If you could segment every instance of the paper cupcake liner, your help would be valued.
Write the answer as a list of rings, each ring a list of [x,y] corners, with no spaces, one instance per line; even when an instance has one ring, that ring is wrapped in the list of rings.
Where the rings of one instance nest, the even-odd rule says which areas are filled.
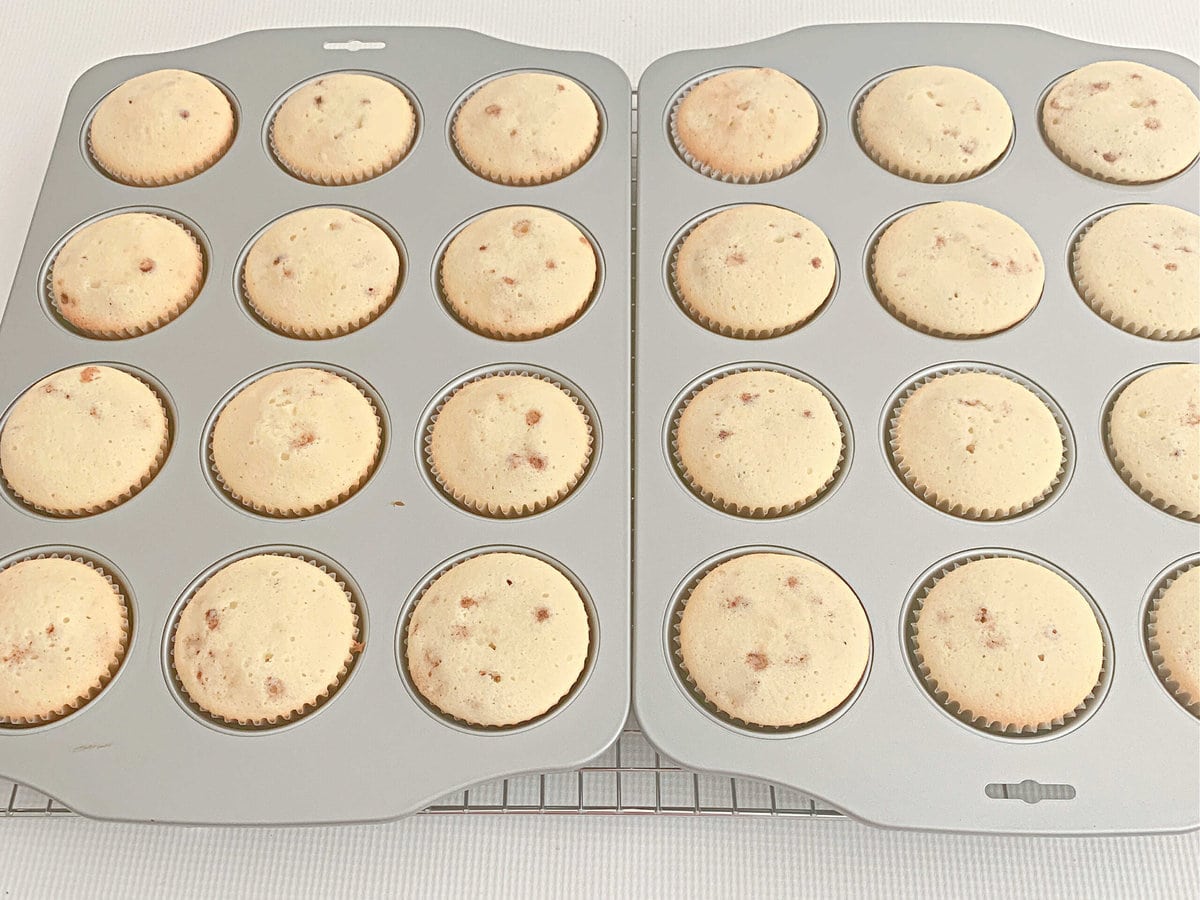
[[[946,691],[941,690],[919,651],[917,637],[920,616],[925,600],[933,587],[951,572],[969,563],[985,559],[1000,558],[1027,559],[1022,553],[981,552],[962,555],[941,566],[936,573],[926,579],[914,595],[906,612],[904,633],[910,662],[930,696],[956,718],[973,728],[995,735],[1010,737],[1042,736],[1061,729],[1097,706],[1111,672],[1112,654],[1110,638],[1088,594],[1064,573],[1048,568],[1068,580],[1084,596],[1096,617],[1102,640],[1102,661],[1096,684],[1076,706],[1050,720],[1029,725],[995,719],[976,713],[950,697]],[[1033,558],[1028,560],[1046,567],[1043,561]]]
[[[829,493],[845,471],[849,452],[850,429],[847,417],[839,402],[827,388],[802,373],[786,367],[763,363],[725,368],[691,387],[681,399],[676,400],[671,415],[668,438],[670,459],[677,475],[686,487],[707,504],[724,512],[748,519],[772,519],[787,516],[809,507]],[[830,404],[838,423],[841,436],[841,449],[833,472],[817,489],[801,500],[782,505],[766,507],[751,507],[727,501],[701,485],[691,476],[683,462],[678,445],[678,430],[683,413],[695,397],[706,388],[728,376],[747,372],[775,372],[795,378],[819,390]]]
[[[263,516],[285,519],[301,518],[318,514],[341,504],[360,491],[377,469],[384,447],[383,421],[378,402],[362,380],[347,371],[314,363],[310,364],[290,364],[258,373],[239,386],[237,390],[227,395],[211,418],[205,442],[205,458],[211,478],[224,494],[239,505]],[[370,404],[375,416],[378,441],[375,456],[370,465],[361,472],[353,484],[336,495],[316,504],[284,508],[259,503],[235,491],[222,476],[215,457],[214,444],[216,426],[220,416],[234,399],[258,380],[271,374],[296,368],[309,368],[327,372],[349,382]]]
[[[588,473],[593,461],[595,440],[594,419],[589,407],[581,398],[579,391],[564,380],[530,368],[504,367],[484,372],[460,382],[444,394],[426,420],[421,439],[422,457],[428,475],[436,486],[462,508],[480,515],[494,518],[509,519],[532,515],[546,510],[560,502],[572,493]],[[491,377],[511,375],[533,377],[552,385],[567,394],[584,417],[587,429],[587,454],[580,467],[559,490],[531,504],[498,506],[472,500],[445,481],[433,461],[432,438],[434,428],[442,410],[448,401],[463,388]]]
[[[690,84],[680,92],[673,101],[669,115],[669,134],[676,152],[687,165],[701,174],[722,182],[734,184],[757,184],[777,180],[793,173],[806,163],[811,157],[822,137],[824,124],[818,112],[818,131],[812,142],[796,158],[785,164],[763,172],[746,174],[728,173],[699,160],[688,150],[678,132],[677,123],[679,109],[687,95],[694,89],[709,78],[722,73],[709,73]]]
[[[86,691],[70,702],[37,716],[0,716],[0,728],[8,727],[17,728],[33,727],[56,721],[74,712],[90,702],[112,681],[125,658],[130,636],[130,610],[129,601],[120,585],[113,575],[100,564],[88,558],[69,553],[49,552],[26,555],[0,566],[0,572],[25,561],[45,559],[63,559],[84,564],[103,576],[119,599],[122,615],[122,630],[117,651],[105,670]]]
[[[196,586],[174,612],[167,641],[166,655],[171,681],[179,696],[200,717],[221,725],[236,727],[246,730],[265,730],[294,722],[321,708],[345,682],[364,647],[360,640],[360,601],[350,589],[344,574],[320,560],[298,552],[272,551],[263,554],[249,553],[225,560],[204,582]],[[256,718],[227,717],[208,709],[189,694],[178,674],[174,660],[174,650],[177,631],[182,612],[213,575],[230,565],[256,555],[267,555],[300,560],[313,566],[336,581],[351,607],[353,618],[353,628],[350,647],[343,665],[331,683],[314,697],[285,714]]]
[[[1066,483],[1066,477],[1074,456],[1073,437],[1065,416],[1054,400],[1037,385],[1016,373],[997,366],[964,364],[946,366],[923,376],[907,385],[892,402],[887,418],[887,449],[893,467],[904,483],[918,498],[943,512],[962,518],[981,521],[1005,520],[1020,515],[1044,504],[1057,494]],[[1064,448],[1059,468],[1050,483],[1041,493],[1019,504],[1006,508],[968,506],[940,496],[931,488],[920,481],[906,465],[898,446],[897,431],[900,414],[906,402],[920,388],[944,376],[963,373],[979,373],[996,375],[1010,380],[1032,392],[1047,408],[1057,423]]]
[[[198,295],[205,282],[208,262],[202,246],[193,229],[189,224],[173,216],[160,212],[149,212],[149,214],[173,223],[185,231],[194,244],[200,264],[197,278],[174,307],[154,319],[123,329],[91,329],[71,321],[61,308],[58,297],[53,285],[53,270],[58,254],[66,243],[65,239],[45,273],[44,288],[46,300],[55,314],[66,326],[80,334],[97,339],[116,340],[140,336],[156,330],[172,322],[188,309]],[[68,240],[87,226],[121,214],[120,210],[89,222],[68,234]],[[142,209],[135,212],[147,212]]]
[[[1167,690],[1181,705],[1195,716],[1200,717],[1200,696],[1193,696],[1181,687],[1180,683],[1172,677],[1172,673],[1161,651],[1161,646],[1157,637],[1157,620],[1160,602],[1164,594],[1179,577],[1200,564],[1200,559],[1192,559],[1176,567],[1153,588],[1151,597],[1146,609],[1144,624],[1146,645],[1153,668]]]

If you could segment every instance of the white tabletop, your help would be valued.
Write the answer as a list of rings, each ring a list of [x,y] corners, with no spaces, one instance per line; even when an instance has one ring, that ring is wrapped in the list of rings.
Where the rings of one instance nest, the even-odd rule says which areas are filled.
[[[742,895],[807,894],[826,896],[895,894],[960,897],[1018,893],[1048,896],[1200,896],[1200,833],[1166,837],[1090,838],[1003,838],[887,832],[842,820],[795,820],[473,815],[419,817],[386,825],[296,829],[230,829],[116,825],[69,818],[0,820],[0,890],[6,896],[177,896],[305,892],[318,896],[420,894],[461,895]],[[598,52],[618,61],[634,79],[656,57],[675,50],[748,41],[804,25],[833,21],[1001,21],[1028,24],[1080,38],[1121,45],[1161,48],[1200,58],[1200,7],[1187,0],[996,1],[975,12],[958,0],[909,0],[902,12],[884,0],[814,4],[783,0],[602,0],[475,2],[452,7],[443,0],[270,0],[111,0],[106,4],[67,0],[5,0],[0,74],[5,124],[0,150],[0,312],[15,270],[68,89],[83,70],[109,57],[189,46],[257,28],[361,23],[460,26],[523,43]]]

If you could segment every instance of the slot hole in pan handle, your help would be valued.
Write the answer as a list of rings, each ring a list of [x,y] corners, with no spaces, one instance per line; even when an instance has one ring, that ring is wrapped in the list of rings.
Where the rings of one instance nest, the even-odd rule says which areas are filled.
[[[1076,790],[1073,785],[1058,783],[1040,783],[1030,778],[1017,783],[1008,783],[998,782],[986,784],[985,794],[989,799],[1008,800],[1021,800],[1028,804],[1035,804],[1045,800],[1073,800],[1076,796]]]
[[[380,41],[361,41],[356,39],[348,41],[328,41],[323,43],[323,49],[328,50],[343,50],[352,52],[356,52],[360,50],[377,50],[386,48],[386,42]]]

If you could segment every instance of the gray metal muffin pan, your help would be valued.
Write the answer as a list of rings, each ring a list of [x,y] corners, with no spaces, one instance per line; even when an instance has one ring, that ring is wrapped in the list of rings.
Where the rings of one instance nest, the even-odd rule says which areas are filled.
[[[140,494],[112,511],[81,519],[55,519],[32,512],[9,495],[0,497],[0,557],[65,546],[112,561],[131,591],[134,631],[123,667],[100,695],[77,712],[44,727],[0,730],[0,771],[91,817],[139,821],[284,824],[381,820],[412,812],[465,785],[520,773],[576,767],[603,752],[620,733],[629,709],[631,108],[629,79],[614,63],[593,55],[528,48],[459,30],[412,27],[259,31],[180,51],[106,61],[85,73],[71,91],[0,331],[0,411],[41,377],[64,367],[99,361],[143,370],[163,387],[174,424],[174,445],[160,473]],[[492,733],[441,720],[413,698],[398,670],[397,635],[407,599],[447,561],[487,547],[527,549],[555,560],[587,590],[593,615],[593,647],[583,679],[566,703],[532,725]],[[172,684],[163,652],[173,610],[190,583],[216,563],[262,546],[329,561],[349,578],[371,628],[350,679],[315,711],[280,727],[247,733],[192,714]],[[209,482],[202,446],[209,417],[231,388],[256,373],[291,362],[348,369],[384,402],[385,452],[367,484],[341,505],[308,519],[272,519],[244,510]],[[489,519],[463,511],[427,482],[417,450],[426,407],[465,373],[489,366],[548,369],[578,385],[596,412],[597,452],[586,481],[561,505],[518,521]],[[446,236],[479,212],[510,204],[545,206],[580,222],[602,256],[603,280],[587,312],[561,333],[532,341],[502,342],[474,334],[449,315],[434,290],[436,254]],[[368,326],[341,338],[306,342],[276,334],[242,305],[237,266],[251,237],[282,214],[316,204],[360,208],[388,225],[402,242],[403,284],[390,308]],[[118,342],[88,339],[60,323],[44,296],[45,265],[63,236],[100,213],[154,207],[196,226],[207,257],[207,280],[197,299],[177,320],[148,335]],[[601,110],[603,135],[584,167],[559,181],[536,187],[506,187],[478,178],[457,159],[448,137],[449,118],[465,91],[494,75],[525,68],[561,72],[588,88]],[[166,66],[194,70],[223,85],[235,106],[239,132],[229,152],[208,171],[174,186],[126,187],[105,176],[86,156],[85,126],[96,103],[125,79]],[[264,137],[269,114],[290,89],[322,74],[346,70],[374,72],[402,83],[418,107],[418,135],[409,156],[383,176],[352,186],[323,188],[291,177],[272,158]],[[381,45],[351,52],[349,41]]]
[[[1111,389],[1132,371],[1164,361],[1197,361],[1197,341],[1157,342],[1127,334],[1104,321],[1081,300],[1069,279],[1068,252],[1077,228],[1100,211],[1125,203],[1167,203],[1195,211],[1200,187],[1198,166],[1161,183],[1121,187],[1088,178],[1060,162],[1039,133],[1041,96],[1059,77],[1093,60],[1130,59],[1166,70],[1198,90],[1198,65],[1170,53],[1103,47],[1017,26],[881,24],[811,27],[737,47],[678,53],[653,63],[639,83],[637,298],[635,342],[635,710],[645,734],[661,752],[687,767],[774,782],[815,795],[860,819],[886,826],[961,831],[1047,833],[1171,832],[1200,825],[1200,722],[1165,692],[1144,651],[1142,601],[1165,567],[1198,549],[1198,526],[1154,508],[1126,487],[1107,458],[1101,431],[1102,410]],[[1034,554],[1063,569],[1086,589],[1111,631],[1111,671],[1094,710],[1078,725],[1039,736],[999,736],[968,726],[937,705],[917,680],[901,636],[907,600],[935,562],[984,550]],[[861,694],[832,722],[791,735],[758,733],[719,718],[690,695],[669,655],[673,602],[697,566],[735,548],[785,547],[819,559],[843,576],[864,603],[872,629],[873,657]],[[911,494],[892,470],[883,440],[889,396],[930,367],[976,362],[1014,370],[1042,388],[1062,407],[1075,442],[1074,471],[1048,503],[1011,521],[973,522],[942,513]],[[663,434],[677,394],[704,372],[759,363],[789,365],[827,386],[847,410],[855,451],[838,491],[810,509],[771,520],[740,519],[707,505],[685,486],[672,466]],[[1046,261],[1046,285],[1040,304],[1026,320],[1000,335],[966,341],[930,337],[900,323],[874,297],[865,272],[870,241],[881,222],[915,205],[949,199],[975,201],[1011,216],[1029,231]],[[672,298],[667,279],[672,242],[683,227],[709,211],[738,203],[769,203],[796,211],[826,230],[842,268],[835,294],[813,322],[786,336],[757,341],[726,338],[693,323]],[[893,175],[871,161],[856,142],[852,116],[863,89],[891,70],[925,63],[958,66],[977,73],[1003,91],[1015,116],[1015,137],[1007,156],[980,177],[954,184],[924,184]],[[756,186],[721,183],[688,168],[668,139],[668,112],[677,93],[708,73],[736,66],[774,66],[806,85],[823,111],[823,135],[812,157],[793,174]]]

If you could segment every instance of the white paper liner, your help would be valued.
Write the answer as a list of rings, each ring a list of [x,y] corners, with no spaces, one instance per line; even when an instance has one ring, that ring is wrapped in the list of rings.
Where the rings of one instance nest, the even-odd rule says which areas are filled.
[[[1172,675],[1171,670],[1163,656],[1157,634],[1157,619],[1160,601],[1165,593],[1178,578],[1200,564],[1200,559],[1192,559],[1173,569],[1153,590],[1146,610],[1144,635],[1151,662],[1158,676],[1167,690],[1180,705],[1200,719],[1200,697],[1189,694]]]

